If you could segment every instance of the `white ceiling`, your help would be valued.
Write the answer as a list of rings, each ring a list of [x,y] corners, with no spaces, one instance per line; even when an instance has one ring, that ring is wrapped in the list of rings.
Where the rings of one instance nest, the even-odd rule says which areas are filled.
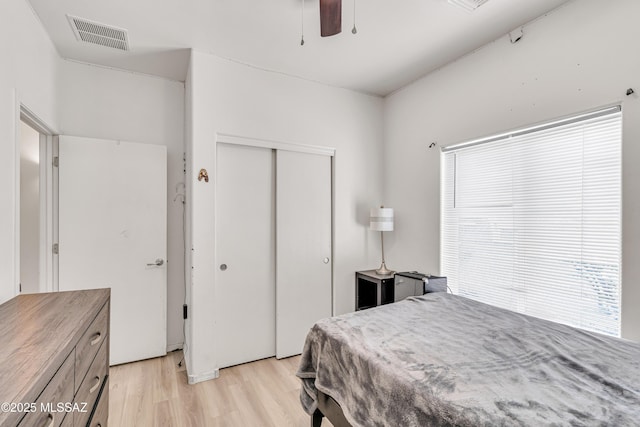
[[[63,58],[155,75],[181,81],[185,79],[190,47],[257,67],[371,94],[386,95],[427,73],[491,41],[563,4],[568,0],[490,0],[472,13],[450,5],[444,0],[356,0],[357,35],[352,34],[354,0],[343,0],[343,32],[335,37],[320,38],[318,0],[305,0],[304,24],[305,44],[300,46],[302,0],[29,0]],[[66,13],[128,30],[131,52],[124,52],[77,41],[66,17]]]

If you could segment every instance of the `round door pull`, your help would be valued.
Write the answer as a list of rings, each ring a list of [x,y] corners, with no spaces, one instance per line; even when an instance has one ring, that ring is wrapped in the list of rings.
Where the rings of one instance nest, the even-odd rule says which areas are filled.
[[[324,264],[328,264],[330,260],[328,257],[325,257],[323,260]]]
[[[225,264],[221,264],[219,268],[220,268],[221,271],[225,271],[227,269],[227,265]]]

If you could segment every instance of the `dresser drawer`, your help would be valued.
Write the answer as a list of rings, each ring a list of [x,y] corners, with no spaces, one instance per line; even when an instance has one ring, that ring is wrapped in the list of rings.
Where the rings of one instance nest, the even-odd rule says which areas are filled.
[[[96,403],[101,390],[102,386],[106,379],[108,372],[107,354],[108,344],[105,339],[100,348],[93,362],[89,368],[87,374],[79,388],[74,401],[80,404],[86,403],[86,412],[74,413],[74,426],[78,427],[82,427],[86,426],[92,411]]]
[[[74,380],[74,367],[75,353],[73,350],[55,374],[36,401],[35,412],[31,412],[27,414],[19,425],[22,427],[57,427],[61,425],[66,415],[72,416],[64,411],[64,406],[60,409],[57,404],[69,404],[73,402]]]
[[[76,375],[75,388],[77,392],[84,379],[88,369],[101,346],[107,339],[109,306],[108,302],[101,310],[82,337],[76,346],[75,369]]]
[[[109,378],[107,377],[104,384],[100,395],[99,400],[90,422],[87,427],[107,427],[108,416],[109,410],[108,402],[109,392]]]

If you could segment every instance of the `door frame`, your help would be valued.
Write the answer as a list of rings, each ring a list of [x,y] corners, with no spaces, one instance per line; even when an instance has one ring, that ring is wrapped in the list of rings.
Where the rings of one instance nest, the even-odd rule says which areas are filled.
[[[262,139],[246,137],[222,133],[216,133],[216,143],[222,143],[257,147],[270,149],[281,150],[324,155],[334,157],[336,153],[336,149],[334,148],[322,146],[308,145],[293,143]]]
[[[15,128],[19,129],[20,120],[39,133],[40,170],[39,219],[40,232],[39,257],[40,272],[39,277],[39,292],[52,292],[57,290],[57,259],[53,252],[53,245],[57,238],[57,201],[55,196],[57,191],[53,160],[57,153],[57,147],[55,143],[55,131],[24,104],[19,102],[18,115]],[[16,264],[15,268],[16,274],[15,295],[20,293],[20,215],[20,139],[19,130],[17,130],[15,143],[16,149],[16,212],[15,216],[16,226],[15,252],[16,256]]]
[[[275,150],[284,150],[311,154],[315,154],[329,156],[331,160],[331,250],[330,256],[332,261],[331,266],[331,316],[335,315],[335,290],[334,286],[335,278],[335,248],[334,244],[335,238],[335,171],[336,149],[332,147],[295,143],[242,136],[224,133],[216,133],[215,144],[217,153],[217,144],[221,143],[265,148]],[[217,181],[214,186],[214,202],[217,207]],[[218,238],[215,234],[217,229],[217,218],[214,217],[214,239]],[[217,250],[214,255],[217,264]]]

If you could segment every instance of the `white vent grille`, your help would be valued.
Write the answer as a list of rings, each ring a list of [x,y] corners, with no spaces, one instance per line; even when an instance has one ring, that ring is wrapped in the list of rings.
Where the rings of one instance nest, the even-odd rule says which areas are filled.
[[[77,40],[104,46],[125,51],[129,51],[129,45],[127,31],[116,27],[110,26],[74,16],[68,15],[67,16]]]
[[[487,2],[487,0],[448,0],[448,4],[449,3],[456,6],[471,12],[478,8],[479,7],[483,4]]]

